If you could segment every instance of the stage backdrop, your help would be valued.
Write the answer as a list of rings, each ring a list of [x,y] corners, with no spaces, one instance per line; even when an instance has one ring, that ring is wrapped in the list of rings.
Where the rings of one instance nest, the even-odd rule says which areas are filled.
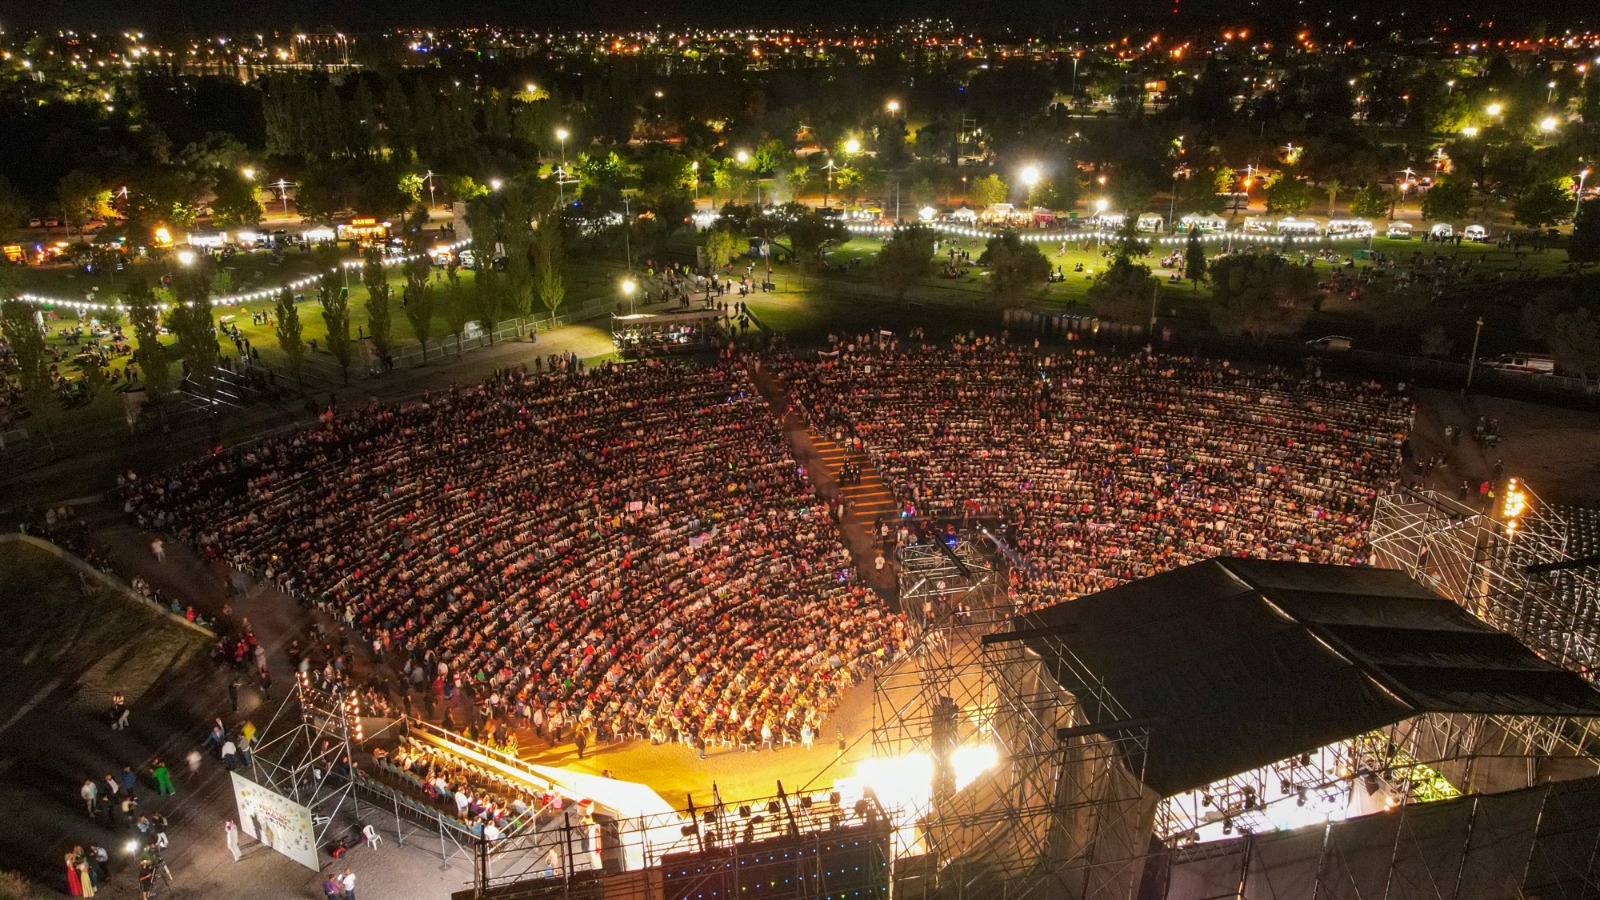
[[[314,871],[320,871],[319,858],[311,812],[308,808],[250,780],[235,772],[232,777],[238,810],[240,828],[244,833]]]

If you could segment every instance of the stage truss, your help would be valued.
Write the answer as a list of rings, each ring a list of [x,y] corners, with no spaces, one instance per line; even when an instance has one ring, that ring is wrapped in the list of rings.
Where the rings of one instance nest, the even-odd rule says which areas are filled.
[[[894,825],[895,880],[897,895],[961,898],[1126,896],[1136,887],[1149,833],[1127,823],[1146,822],[1155,798],[1143,790],[1128,760],[1142,760],[1149,734],[1139,725],[1112,731],[1086,728],[1079,703],[1097,703],[1115,711],[1115,700],[1101,690],[1078,698],[1054,685],[1037,654],[1025,648],[1020,638],[991,635],[1006,629],[1015,611],[1004,587],[1017,558],[998,533],[976,522],[921,530],[927,536],[899,549],[901,600],[920,633],[913,650],[875,676],[872,754],[861,780],[878,783],[877,793]],[[911,786],[932,781],[932,791]]]
[[[264,786],[310,809],[319,848],[326,846],[348,802],[351,822],[359,820],[360,812],[350,776],[354,747],[364,739],[359,697],[354,690],[339,688],[324,691],[312,685],[307,673],[297,673],[291,690],[266,725],[255,748],[252,776]]]
[[[1488,511],[1427,491],[1403,491],[1378,498],[1370,531],[1374,565],[1401,570],[1460,605],[1486,623],[1517,638],[1547,660],[1580,673],[1592,681],[1600,680],[1600,561],[1573,559],[1571,523],[1561,510],[1549,507],[1514,479]]]

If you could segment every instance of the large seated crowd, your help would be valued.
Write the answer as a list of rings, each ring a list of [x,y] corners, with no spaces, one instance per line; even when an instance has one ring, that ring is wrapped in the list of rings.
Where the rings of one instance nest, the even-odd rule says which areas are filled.
[[[315,426],[126,484],[129,506],[140,524],[171,530],[207,553],[327,608],[381,649],[389,665],[428,673],[434,693],[463,691],[492,717],[530,708],[584,729],[601,741],[633,738],[756,746],[765,732],[790,741],[816,732],[844,689],[900,650],[906,639],[902,621],[856,581],[825,501],[813,493],[767,408],[738,362],[726,359],[703,367],[654,364],[532,373],[517,369],[404,406],[377,405],[326,416]]]
[[[908,516],[1004,518],[1021,565],[1013,568],[1012,601],[1025,611],[1218,555],[1357,564],[1365,559],[1368,510],[1376,492],[1395,478],[1413,407],[1404,392],[1373,383],[1327,382],[1297,371],[1243,369],[1217,359],[1143,353],[1127,355],[1013,344],[997,338],[959,337],[943,344],[868,336],[838,338],[816,359],[791,359],[778,369],[815,429],[861,447],[871,455]]]

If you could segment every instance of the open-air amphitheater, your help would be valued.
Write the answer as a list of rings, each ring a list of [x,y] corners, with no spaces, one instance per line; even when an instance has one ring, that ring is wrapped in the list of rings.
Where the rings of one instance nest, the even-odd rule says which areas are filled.
[[[751,368],[780,387],[812,439],[844,446],[894,500],[883,519],[895,582],[886,615],[904,616],[906,633],[850,691],[871,692],[866,757],[853,766],[787,773],[769,794],[674,804],[625,769],[612,778],[532,762],[419,717],[370,716],[355,690],[302,681],[259,751],[263,783],[309,808],[321,829],[356,811],[381,834],[430,836],[443,857],[473,861],[472,897],[1065,897],[1069,898],[1588,897],[1600,889],[1600,592],[1600,521],[1592,512],[1546,504],[1513,478],[1489,505],[1470,506],[1397,479],[1396,397],[1315,384],[1289,373],[1244,373],[1187,359],[1052,356],[987,343],[901,353],[863,341],[816,359],[767,358]],[[673,480],[718,454],[718,429],[687,461],[601,452],[583,442],[633,420],[630,406],[606,407],[604,386],[652,376],[607,373],[585,382],[595,402],[566,452],[590,459],[604,477]],[[402,413],[413,442],[443,419],[495,429],[497,416],[524,416],[554,447],[560,402],[542,376],[492,395]],[[660,428],[691,415],[764,417],[751,374],[728,366],[711,389],[733,412],[706,413],[702,399],[650,411]],[[483,798],[522,797],[488,817],[437,799],[424,772],[442,771]],[[774,502],[804,517],[810,488],[775,475],[773,492],[742,515]],[[664,493],[647,501],[665,530],[694,507]],[[424,462],[393,457],[389,472],[427,482]],[[782,462],[780,445],[743,435],[740,446]],[[390,494],[369,501],[402,515]]]

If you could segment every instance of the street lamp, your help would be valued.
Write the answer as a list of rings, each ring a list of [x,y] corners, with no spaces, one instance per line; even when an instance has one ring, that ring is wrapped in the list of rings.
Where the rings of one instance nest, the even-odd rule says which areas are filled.
[[[179,264],[185,267],[193,266],[196,261],[197,257],[194,251],[187,249],[178,251],[177,257]]]
[[[741,149],[736,152],[735,159],[740,165],[744,165],[748,163],[750,158],[748,152],[742,149]]]
[[[697,210],[698,207],[698,188],[699,178],[698,174],[699,166],[698,160],[691,162],[691,178],[694,201],[694,205]]]
[[[430,198],[429,209],[436,207],[433,180],[435,176],[431,169],[425,173],[424,177],[427,182]]]
[[[1574,220],[1576,220],[1582,202],[1582,198],[1584,187],[1587,177],[1591,172],[1590,168],[1586,168],[1579,173],[1577,188],[1575,192]]]
[[[503,185],[502,179],[497,178],[491,178],[489,182],[490,191],[499,191]]]
[[[1468,138],[1475,138],[1479,133],[1479,129],[1477,126],[1470,125],[1463,127],[1461,131],[1462,135]]]
[[[248,167],[248,166],[241,169],[242,176],[247,180],[253,181],[255,179],[256,171],[253,167]]]
[[[1504,105],[1499,102],[1492,102],[1485,107],[1486,113],[1492,117],[1497,117],[1501,115],[1504,110]]]
[[[285,218],[289,215],[287,188],[295,184],[287,181],[286,179],[280,178],[278,182],[273,183],[269,186],[276,188],[280,193],[280,198],[283,204]]]
[[[1547,104],[1553,103],[1555,93],[1557,85],[1556,81],[1553,80],[1548,83]]]
[[[1539,126],[1541,131],[1548,134],[1555,131],[1559,126],[1559,120],[1553,116],[1547,116],[1540,121]]]
[[[621,290],[624,296],[628,299],[630,314],[634,312],[634,303],[633,298],[637,288],[636,282],[631,278],[625,278],[620,285]]]
[[[1027,187],[1031,188],[1038,184],[1041,179],[1041,172],[1038,166],[1034,165],[1027,165],[1021,170],[1020,175],[1021,180]]]
[[[1467,374],[1466,387],[1470,389],[1475,371],[1475,366],[1481,332],[1484,322],[1483,318],[1479,316],[1476,321],[1476,327],[1472,349],[1469,361],[1469,369]]]
[[[852,138],[847,140],[844,146],[845,153],[848,155],[853,155],[861,151],[861,145],[858,139]]]
[[[565,142],[570,135],[570,133],[566,128],[562,127],[556,129],[555,135],[560,143],[561,149],[561,154],[563,165],[566,161],[565,152]]]
[[[886,106],[887,110],[891,116],[898,114],[900,107],[898,100],[889,100]]]

